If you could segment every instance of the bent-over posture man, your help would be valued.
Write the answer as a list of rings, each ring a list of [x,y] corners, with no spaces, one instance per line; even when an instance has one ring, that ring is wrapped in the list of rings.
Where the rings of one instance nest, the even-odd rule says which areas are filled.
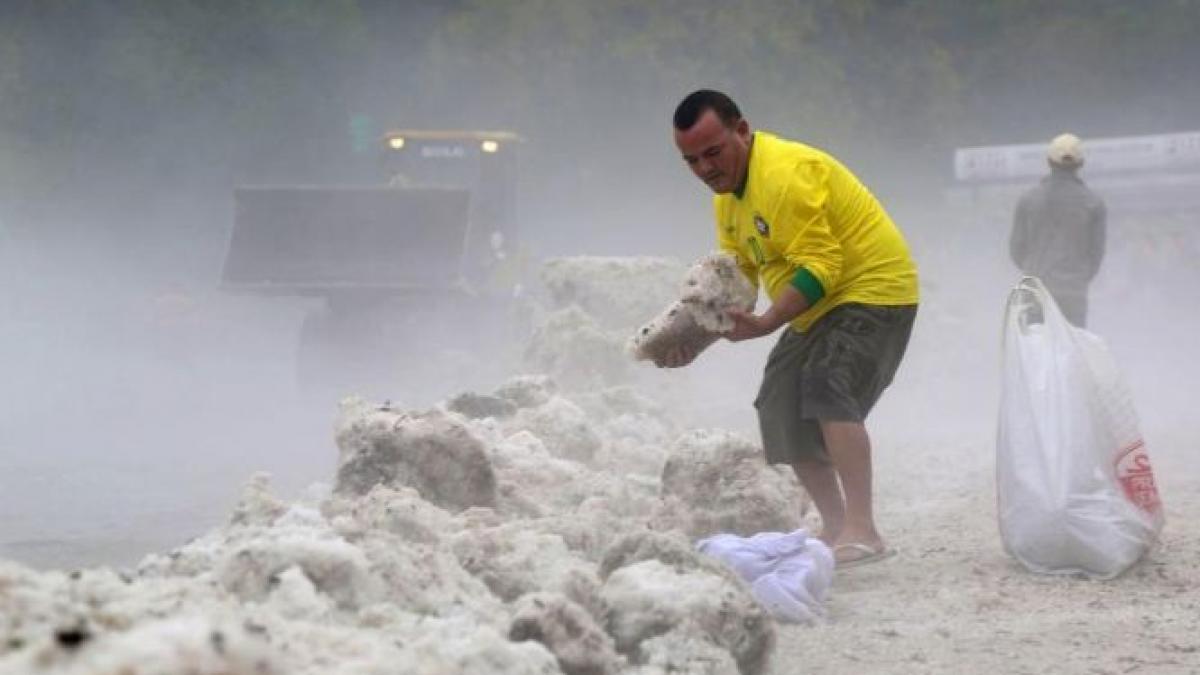
[[[830,155],[809,146],[760,131],[753,132],[735,103],[723,93],[702,89],[685,97],[674,113],[674,140],[689,168],[713,191],[719,248],[736,255],[743,273],[757,286],[764,286],[772,305],[762,314],[731,311],[736,326],[725,337],[736,342],[768,335],[787,325],[767,362],[756,405],[767,462],[790,464],[814,501],[822,521],[821,538],[832,546],[839,568],[879,560],[892,554],[876,528],[872,502],[871,444],[863,422],[884,389],[889,385],[904,353],[917,312],[918,275],[904,238],[877,200],[851,172]],[[697,355],[677,348],[657,365],[677,368],[691,362]]]

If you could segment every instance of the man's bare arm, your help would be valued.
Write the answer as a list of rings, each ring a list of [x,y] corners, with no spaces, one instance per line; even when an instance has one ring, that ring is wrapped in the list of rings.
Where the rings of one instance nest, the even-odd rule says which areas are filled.
[[[767,311],[759,315],[734,309],[727,311],[735,323],[735,327],[724,335],[731,341],[738,341],[755,338],[770,334],[785,324],[793,320],[810,307],[808,299],[792,285],[786,285]]]

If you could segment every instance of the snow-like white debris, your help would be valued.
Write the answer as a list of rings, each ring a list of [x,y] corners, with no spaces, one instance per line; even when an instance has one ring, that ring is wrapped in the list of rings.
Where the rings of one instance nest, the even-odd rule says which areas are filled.
[[[544,404],[558,391],[558,387],[551,377],[547,375],[522,375],[511,378],[505,382],[496,390],[495,395],[512,402],[519,407],[532,407]]]
[[[480,626],[464,632],[446,632],[426,637],[412,644],[406,651],[411,660],[406,664],[396,664],[393,668],[378,672],[411,673],[415,675],[493,675],[500,673],[515,675],[562,675],[554,655],[541,644],[534,641],[513,642],[491,627]]]
[[[538,517],[566,508],[572,508],[584,498],[586,469],[578,463],[553,456],[542,441],[531,433],[522,430],[496,444],[493,459],[497,471],[501,508],[505,513],[519,514],[529,517]]]
[[[637,331],[627,342],[625,350],[637,360],[661,361],[675,348],[683,348],[694,354],[698,354],[706,349],[719,339],[719,334],[700,325],[687,304],[676,299]]]
[[[635,662],[642,660],[638,649],[643,641],[673,631],[707,641],[728,651],[737,663],[743,675],[762,672],[775,639],[775,624],[744,587],[726,577],[698,570],[680,571],[656,560],[645,560],[616,570],[609,576],[601,590],[602,597],[609,608],[607,628],[620,652],[630,655]]]
[[[551,590],[570,595],[582,594],[572,599],[585,605],[595,605],[591,598],[599,586],[593,564],[570,551],[561,537],[554,534],[527,530],[513,524],[496,527],[465,530],[454,538],[452,548],[462,566],[484,582],[495,595],[506,602],[511,602],[523,595],[541,590]]]
[[[263,601],[279,583],[279,575],[290,569],[299,570],[312,584],[314,588],[325,594],[340,607],[357,608],[370,597],[379,593],[368,570],[368,561],[363,551],[328,531],[302,527],[281,526],[270,528],[255,528],[252,535],[239,537],[236,545],[224,547],[216,559],[213,575],[221,585],[244,601]]]
[[[642,641],[639,646],[643,665],[631,671],[629,675],[672,675],[684,673],[688,675],[739,675],[738,667],[732,655],[727,651],[705,640],[694,637],[683,631],[673,631]]]
[[[575,305],[604,325],[627,331],[654,312],[677,293],[679,282],[684,273],[684,265],[673,259],[649,257],[615,257],[575,256],[548,260],[542,269],[541,278],[555,309]]]
[[[536,407],[522,408],[507,426],[510,431],[528,431],[541,440],[554,456],[585,463],[591,462],[602,446],[602,440],[593,429],[584,410],[574,403],[560,396],[556,396]]]
[[[592,462],[593,466],[602,470],[628,476],[634,474],[658,478],[667,456],[667,450],[680,431],[678,426],[667,414],[663,406],[627,386],[620,386],[579,395],[576,400],[585,411],[593,427],[604,441]]]
[[[765,531],[789,532],[802,527],[802,518],[808,507],[805,495],[793,473],[785,467],[767,465],[759,448],[736,434],[719,430],[696,430],[683,434],[673,446],[662,473],[661,490],[663,501],[656,520],[670,522],[696,539],[720,533],[731,533],[746,536]]]
[[[757,290],[738,269],[735,258],[729,254],[715,253],[701,258],[686,271],[678,299],[671,302],[647,323],[641,326],[627,342],[627,350],[635,359],[659,361],[673,348],[683,347],[697,355],[717,340],[720,333],[732,328],[732,320],[726,312],[730,309],[748,310],[753,308],[757,295]]]
[[[344,402],[336,428],[335,438],[341,453],[335,489],[339,493],[365,494],[377,485],[413,487],[428,501],[448,509],[460,510],[473,506],[493,506],[496,502],[495,476],[484,445],[465,425],[440,410],[413,413],[372,406],[358,398]]]
[[[679,572],[701,571],[725,577],[736,583],[740,578],[726,566],[711,558],[698,553],[690,541],[681,532],[673,530],[667,532],[646,529],[624,533],[605,551],[598,572],[600,577],[606,579],[618,569],[648,560],[655,560]]]
[[[394,488],[378,485],[363,497],[352,497],[336,495],[325,501],[323,512],[338,532],[344,536],[361,537],[372,531],[387,532],[411,543],[434,544],[454,529],[454,521],[448,512],[424,500],[416,490],[404,487]]]
[[[270,491],[270,475],[261,472],[254,475],[244,488],[242,496],[230,517],[230,523],[234,525],[262,525],[272,523],[288,510],[288,504],[276,498]]]
[[[526,365],[536,371],[548,374],[571,390],[584,390],[592,387],[618,384],[629,380],[631,368],[626,353],[624,331],[604,327],[593,317],[574,305],[549,313],[533,332],[523,356]]]
[[[355,398],[344,400],[334,423],[339,462],[334,484],[293,502],[273,494],[267,475],[254,475],[225,523],[172,550],[147,556],[133,571],[39,572],[0,560],[0,674],[94,675],[286,673],[290,675],[478,674],[661,675],[757,673],[773,648],[773,624],[729,568],[695,552],[693,539],[720,531],[786,530],[797,523],[804,507],[794,477],[767,467],[754,445],[724,432],[684,433],[662,404],[628,384],[621,336],[677,292],[682,266],[665,260],[568,259],[547,272],[556,306],[529,349],[542,374],[513,377],[491,392],[458,394],[430,410],[408,410]]]
[[[515,413],[518,407],[516,403],[502,397],[471,392],[465,392],[448,400],[446,404],[447,409],[460,414],[470,419],[479,419],[491,417],[501,418],[510,416]]]
[[[697,323],[707,330],[717,332],[727,331],[733,327],[733,322],[726,310],[734,308],[748,311],[754,307],[758,291],[741,271],[734,256],[726,253],[712,253],[697,260],[685,273],[679,300],[687,305]]]
[[[280,658],[268,642],[239,625],[223,623],[202,617],[176,617],[171,619],[151,621],[125,632],[95,635],[85,626],[57,631],[53,637],[27,649],[18,657],[0,662],[0,672],[4,675],[32,675],[52,673],[56,675],[159,675],[163,673],[186,673],[192,675],[270,675],[286,673]]]
[[[612,638],[600,628],[593,616],[582,607],[560,594],[541,592],[524,595],[516,602],[513,621],[509,633],[510,638],[517,641],[534,640],[544,644],[556,657],[561,668],[566,675],[616,675],[621,672],[623,661],[615,651]]]

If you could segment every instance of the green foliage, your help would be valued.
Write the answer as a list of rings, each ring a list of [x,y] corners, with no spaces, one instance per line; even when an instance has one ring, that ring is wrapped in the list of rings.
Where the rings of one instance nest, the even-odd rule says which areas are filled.
[[[1200,6],[1192,0],[1154,0],[1140,3],[1088,0],[1049,3],[1021,0],[964,3],[956,0],[818,0],[809,3],[754,0],[738,3],[535,0],[471,0],[446,19],[426,66],[431,81],[448,98],[458,83],[473,78],[481,99],[500,104],[488,110],[514,122],[532,117],[545,124],[617,100],[623,109],[645,113],[642,102],[670,98],[702,83],[728,89],[773,123],[828,137],[856,137],[874,143],[896,138],[927,141],[952,133],[981,134],[993,121],[989,108],[1020,116],[1023,107],[998,99],[1006,94],[1034,99],[1033,114],[1070,107],[1127,107],[1129,99],[1194,69],[1188,63],[1200,54],[1193,37],[1200,28]],[[535,111],[548,108],[556,112],[542,120]]]
[[[1141,133],[1193,127],[1200,104],[1200,1],[1039,0],[745,0],[739,3],[674,0],[465,0],[436,4],[382,0],[95,0],[9,0],[0,11],[0,191],[29,196],[71,181],[84,160],[120,158],[150,176],[195,163],[226,168],[237,177],[272,179],[350,152],[347,131],[352,112],[407,126],[509,127],[529,136],[532,161],[549,173],[571,165],[583,170],[667,142],[670,111],[683,93],[705,85],[733,93],[755,124],[848,152],[895,156],[905,161],[942,162],[953,145],[1028,140],[1069,128],[1084,134]],[[178,153],[177,138],[192,144]]]
[[[168,170],[219,163],[239,165],[253,173],[267,155],[280,157],[279,166],[295,160],[296,138],[341,137],[346,115],[347,73],[357,70],[363,23],[355,0],[227,0],[211,3],[147,0],[89,3],[48,0],[23,3],[0,21],[0,142],[9,165],[20,164],[22,181],[11,186],[23,196],[45,195],[84,179],[81,159],[127,174],[131,180],[149,180]]]

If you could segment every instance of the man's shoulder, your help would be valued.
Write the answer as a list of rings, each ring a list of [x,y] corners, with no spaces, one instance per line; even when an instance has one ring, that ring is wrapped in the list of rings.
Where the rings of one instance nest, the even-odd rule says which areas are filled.
[[[1028,204],[1044,198],[1052,187],[1044,177],[1043,179],[1038,182],[1023,189],[1020,193],[1018,199],[1018,203]]]
[[[798,178],[802,179],[813,174],[821,174],[828,171],[831,160],[828,154],[806,144],[772,135],[764,135],[761,154],[756,173],[760,181],[776,192],[784,189]]]
[[[1099,194],[1094,190],[1080,177],[1076,176],[1069,180],[1059,180],[1052,186],[1057,193],[1071,196],[1077,203],[1081,203],[1090,209],[1103,208],[1103,201]]]
[[[793,163],[802,161],[819,162],[829,161],[830,156],[820,149],[797,140],[783,137],[768,131],[758,131],[757,136],[762,142],[764,157],[769,163],[774,164],[781,162],[788,163]]]

